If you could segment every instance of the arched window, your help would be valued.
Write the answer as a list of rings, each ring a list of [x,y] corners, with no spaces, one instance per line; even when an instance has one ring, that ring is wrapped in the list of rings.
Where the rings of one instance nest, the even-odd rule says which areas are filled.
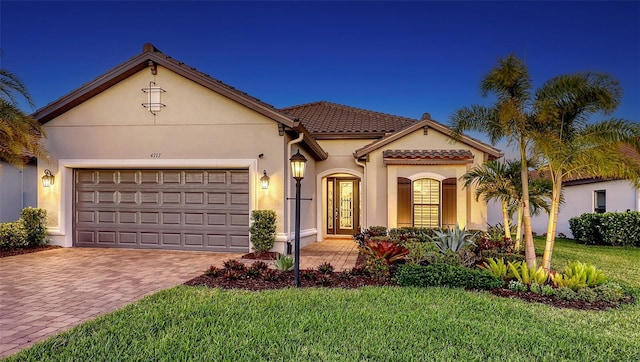
[[[413,224],[415,227],[434,228],[440,227],[440,208],[441,196],[440,183],[438,180],[427,178],[413,180],[412,205],[413,203]]]

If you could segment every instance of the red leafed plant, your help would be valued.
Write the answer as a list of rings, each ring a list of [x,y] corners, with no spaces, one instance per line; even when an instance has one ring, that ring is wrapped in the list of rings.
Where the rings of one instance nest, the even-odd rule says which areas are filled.
[[[374,258],[375,259],[385,260],[388,265],[403,259],[409,252],[409,250],[403,246],[399,244],[394,242],[388,241],[369,240],[365,244],[361,249],[364,254]]]

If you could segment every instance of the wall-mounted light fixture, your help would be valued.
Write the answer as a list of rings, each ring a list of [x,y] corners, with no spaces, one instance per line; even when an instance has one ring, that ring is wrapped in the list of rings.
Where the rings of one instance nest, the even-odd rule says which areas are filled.
[[[162,109],[162,108],[167,106],[161,102],[161,94],[167,91],[158,86],[157,86],[155,82],[151,81],[148,88],[143,88],[142,91],[148,95],[148,103],[142,103],[142,106],[148,109],[150,113],[154,115]]]
[[[55,181],[55,177],[54,177],[49,169],[45,169],[44,171],[44,175],[42,178],[42,183],[43,187],[49,187],[53,185]]]
[[[266,170],[263,171],[263,176],[260,178],[261,184],[262,189],[268,189],[270,179],[268,175],[267,177]]]

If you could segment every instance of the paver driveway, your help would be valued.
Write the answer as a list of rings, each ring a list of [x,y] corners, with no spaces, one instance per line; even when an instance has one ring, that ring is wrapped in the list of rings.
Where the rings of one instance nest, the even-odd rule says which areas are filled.
[[[154,292],[180,284],[200,274],[211,264],[221,266],[224,260],[241,256],[241,254],[225,254],[202,252],[190,252],[143,250],[64,248],[4,258],[0,258],[0,359],[73,326],[124,306]]]
[[[154,292],[180,284],[201,274],[210,264],[221,266],[226,259],[239,258],[241,254],[144,250],[65,248],[3,258],[0,258],[0,358],[13,354],[22,349],[81,323],[124,306]],[[314,268],[324,262],[330,262],[338,271],[352,268],[356,262],[358,250],[352,239],[331,239],[309,245],[301,250],[301,268]]]

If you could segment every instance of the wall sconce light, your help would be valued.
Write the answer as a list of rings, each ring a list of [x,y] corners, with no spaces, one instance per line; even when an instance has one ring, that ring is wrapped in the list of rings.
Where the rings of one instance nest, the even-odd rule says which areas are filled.
[[[260,178],[261,184],[262,189],[268,189],[269,185],[270,178],[267,176],[266,171],[265,169],[263,172],[263,176]]]
[[[49,169],[45,169],[44,172],[45,173],[43,177],[42,178],[42,183],[43,187],[49,187],[53,185],[55,181],[55,177],[54,177]]]
[[[161,94],[167,91],[158,86],[157,86],[155,82],[151,81],[148,88],[143,88],[142,91],[148,95],[148,103],[142,103],[142,106],[148,109],[150,113],[154,115],[162,109],[162,108],[167,106],[161,102]]]

